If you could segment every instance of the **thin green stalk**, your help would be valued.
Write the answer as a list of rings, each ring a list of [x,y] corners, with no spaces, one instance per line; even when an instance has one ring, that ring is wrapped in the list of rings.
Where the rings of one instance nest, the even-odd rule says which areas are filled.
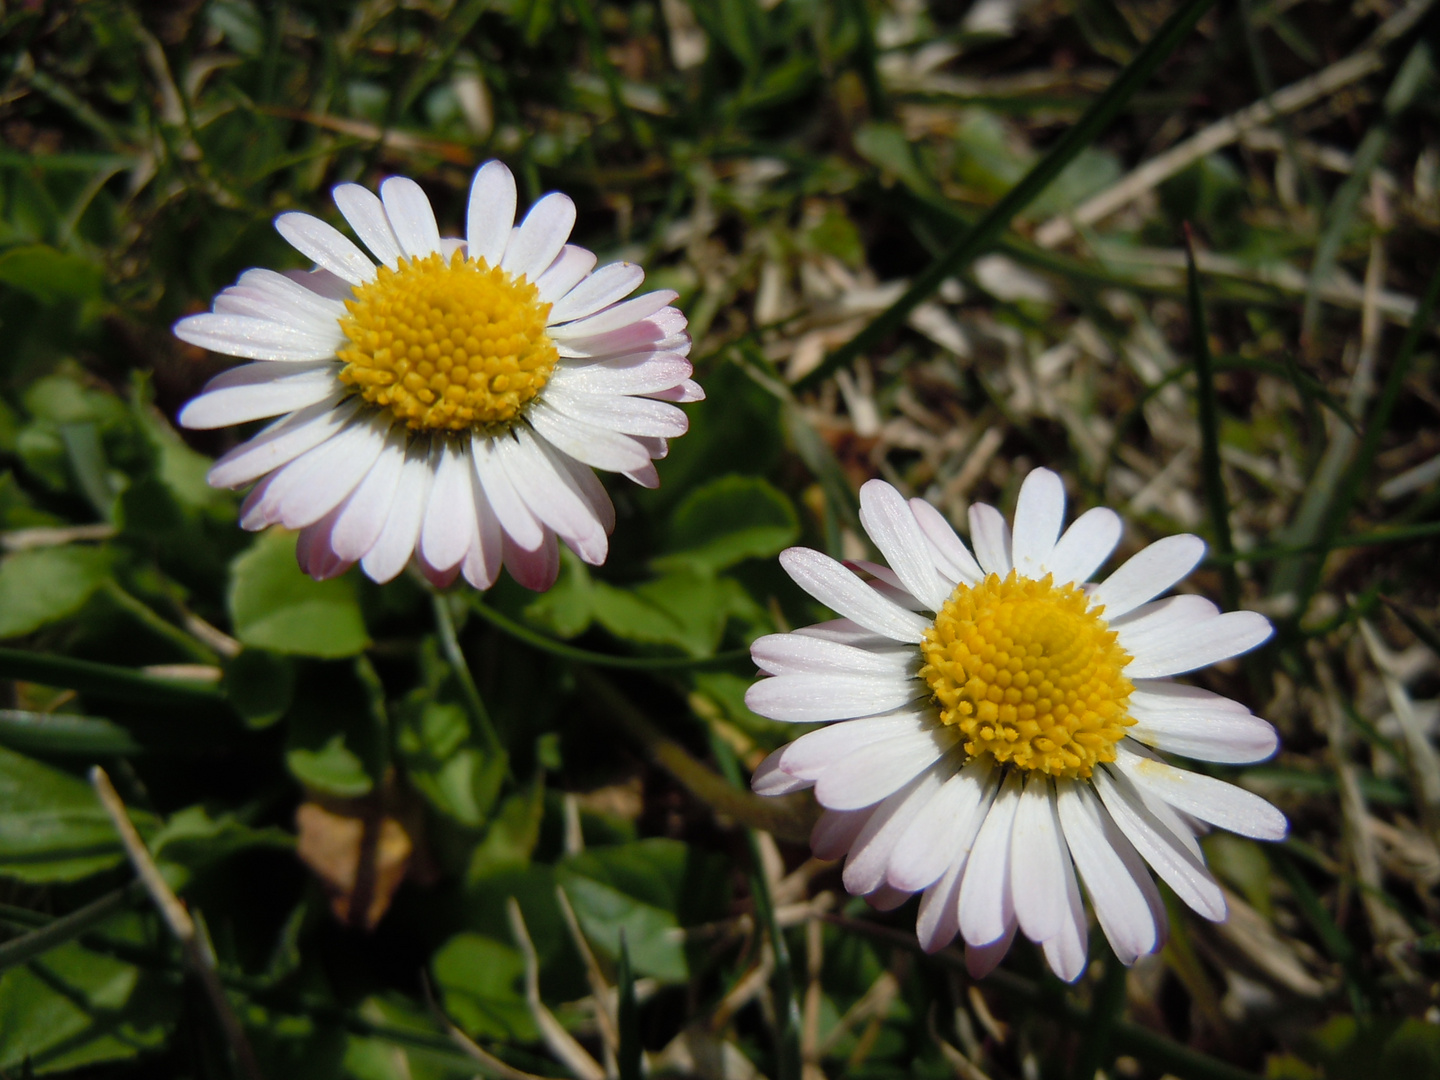
[[[223,693],[213,685],[152,677],[134,669],[0,647],[0,678],[20,680],[123,700],[145,703],[207,706],[229,708]]]
[[[603,35],[595,12],[589,0],[570,0],[570,5],[589,42],[592,60],[606,85],[612,106],[630,138],[639,146],[649,148],[654,144],[653,134],[646,123],[635,116],[633,111],[624,99],[621,78],[607,52]]]
[[[1095,141],[1166,58],[1178,47],[1215,0],[1190,0],[1172,16],[1110,86],[1052,148],[1004,197],[911,284],[902,296],[851,339],[833,352],[797,385],[801,389],[814,386],[871,349],[902,325],[908,315],[935,292],[943,281],[965,267],[994,243],[1020,212],[1030,205],[1075,158]]]
[[[1213,366],[1199,273],[1195,261],[1193,235],[1188,222],[1184,225],[1192,343],[1197,383],[1197,409],[1201,440],[1200,466],[1204,495],[1208,507],[1215,547],[1221,557],[1233,555],[1234,549],[1219,448],[1219,424]],[[1222,593],[1228,610],[1238,608],[1240,590],[1238,577],[1233,561],[1221,563]]]
[[[219,665],[220,659],[213,651],[180,628],[163,618],[142,601],[128,592],[113,580],[108,580],[102,589],[105,595],[119,607],[152,632],[172,644],[196,662],[209,665]]]
[[[435,591],[432,595],[432,606],[443,652],[460,687],[471,718],[490,752],[497,755],[504,755],[504,749],[487,708],[479,692],[459,643],[447,596]]]
[[[565,659],[594,666],[620,669],[657,671],[701,669],[727,666],[749,658],[749,649],[732,650],[705,658],[675,657],[634,657],[616,656],[576,647],[533,630],[484,603],[481,597],[471,606],[475,613],[508,635],[540,650]]]
[[[28,933],[0,944],[0,972],[28,961],[66,942],[74,939],[115,914],[126,909],[146,895],[143,884],[137,880],[128,885],[115,890],[67,915],[51,920]]]

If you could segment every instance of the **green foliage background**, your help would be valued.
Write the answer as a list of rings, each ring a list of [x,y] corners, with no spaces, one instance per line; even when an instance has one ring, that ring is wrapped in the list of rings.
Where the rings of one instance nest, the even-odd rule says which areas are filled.
[[[1157,3],[1126,0],[366,0],[96,0],[0,5],[0,901],[0,1074],[389,1080],[527,1074],[726,1077],[1274,1077],[1440,1076],[1440,760],[1436,756],[1440,397],[1433,337],[1440,169],[1430,3],[1326,0]],[[805,861],[811,803],[750,797],[745,771],[796,732],[746,711],[750,639],[824,617],[779,571],[775,554],[793,542],[863,557],[854,490],[877,474],[962,521],[971,499],[1010,508],[1021,477],[1039,463],[1064,474],[1076,511],[1103,502],[1127,516],[1126,553],[1169,531],[1200,531],[1212,545],[1198,588],[1276,619],[1274,643],[1201,679],[1275,721],[1286,747],[1274,762],[1233,775],[1283,806],[1295,827],[1284,845],[1206,839],[1236,915],[1217,928],[1174,908],[1170,944],[1126,974],[1096,936],[1088,976],[1064,988],[1023,941],[995,976],[971,986],[957,952],[917,953],[911,905],[883,915],[844,895],[836,868]],[[227,362],[178,343],[168,328],[250,267],[300,265],[269,222],[295,207],[333,219],[332,184],[413,175],[455,232],[473,167],[493,156],[512,166],[526,202],[557,188],[578,201],[577,243],[646,266],[649,286],[678,289],[707,397],[661,467],[659,491],[609,482],[620,519],[603,569],[566,557],[555,589],[430,592],[418,579],[308,581],[295,566],[293,535],[239,531],[236,495],[207,487],[205,470],[241,433],[176,433],[174,412]],[[105,767],[169,884],[197,915],[255,1059],[247,1066],[133,872],[85,774]],[[297,855],[297,806],[326,838],[403,847],[393,901],[372,930],[357,925],[377,883],[350,888],[346,918]],[[1119,185],[1130,197],[1064,236],[1066,215]],[[1250,126],[1207,148],[1185,140],[1237,115]],[[1299,88],[1275,119],[1244,111],[1277,88]],[[1131,170],[1169,156],[1177,166],[1146,185]]]

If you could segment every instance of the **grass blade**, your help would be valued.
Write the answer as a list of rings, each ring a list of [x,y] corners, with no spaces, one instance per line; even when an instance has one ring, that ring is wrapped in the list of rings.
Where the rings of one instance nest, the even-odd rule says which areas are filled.
[[[1215,0],[1190,0],[1165,22],[1147,45],[1054,147],[987,213],[912,283],[905,293],[850,340],[838,348],[798,384],[800,388],[811,387],[875,346],[903,323],[907,315],[939,288],[940,284],[989,248],[1017,216],[1108,126],[1166,58],[1178,47]]]
[[[638,1009],[635,993],[633,976],[626,938],[622,929],[616,978],[618,1042],[617,1057],[618,1080],[642,1080],[642,1049],[639,1032]]]
[[[0,678],[20,680],[117,699],[142,703],[214,706],[228,706],[224,694],[212,685],[157,678],[129,668],[0,647]]]
[[[1190,310],[1192,343],[1197,381],[1197,408],[1201,439],[1201,476],[1215,547],[1222,557],[1233,556],[1234,549],[1229,520],[1229,508],[1222,471],[1219,447],[1218,416],[1214,378],[1214,365],[1209,346],[1208,325],[1205,314],[1199,276],[1195,261],[1193,234],[1187,221],[1184,228],[1186,248],[1188,295]],[[1239,602],[1239,582],[1233,561],[1221,564],[1222,591],[1227,609],[1234,610]]]

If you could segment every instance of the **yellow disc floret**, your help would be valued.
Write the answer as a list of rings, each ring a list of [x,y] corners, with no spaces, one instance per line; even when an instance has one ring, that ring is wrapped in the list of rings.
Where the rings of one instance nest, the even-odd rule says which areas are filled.
[[[341,326],[351,344],[336,353],[346,364],[338,377],[357,389],[365,401],[388,410],[411,429],[429,431],[493,430],[508,425],[547,383],[558,359],[557,349],[545,332],[551,304],[541,302],[535,285],[479,260],[468,260],[458,251],[448,260],[438,253],[416,259],[402,259],[395,271],[382,265],[373,280],[356,288]]]
[[[960,583],[920,642],[924,662],[919,673],[931,689],[945,723],[957,726],[966,735],[965,750],[972,757],[988,753],[998,762],[1059,777],[1089,777],[1095,764],[1115,760],[1114,746],[1133,722],[1126,704],[1133,688],[1122,672],[1131,659],[1087,596],[1075,585],[1054,586],[1049,575],[1041,580],[1021,578],[1013,571],[1003,580],[994,573],[974,588]]]

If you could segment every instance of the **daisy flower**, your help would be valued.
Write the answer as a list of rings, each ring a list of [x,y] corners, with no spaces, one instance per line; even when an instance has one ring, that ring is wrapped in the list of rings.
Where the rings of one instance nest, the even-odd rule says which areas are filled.
[[[522,585],[543,590],[556,580],[559,538],[591,565],[604,562],[615,518],[612,504],[592,469],[614,470],[647,487],[659,484],[653,463],[688,426],[679,404],[704,398],[692,375],[685,318],[667,289],[626,299],[643,281],[642,269],[625,261],[595,269],[596,255],[567,241],[576,217],[573,201],[559,192],[544,196],[516,226],[516,185],[506,165],[493,160],[477,170],[470,190],[465,239],[441,238],[429,200],[414,180],[390,177],[376,194],[354,183],[334,188],[335,203],[370,255],[330,225],[306,213],[282,213],[274,224],[284,238],[318,267],[310,272],[248,271],[216,298],[212,312],[181,319],[174,333],[190,344],[254,361],[217,375],[179,414],[186,428],[212,428],[279,416],[277,421],[217,461],[208,476],[212,486],[235,488],[257,482],[242,506],[241,525],[254,531],[276,523],[300,531],[296,551],[302,568],[316,578],[333,577],[357,562],[377,582],[393,579],[413,557],[430,580],[445,585],[461,574],[478,589],[493,585],[502,563]]]
[[[861,522],[889,565],[838,562],[816,551],[792,547],[779,557],[793,580],[842,618],[755,641],[751,655],[766,677],[746,693],[751,710],[779,721],[828,723],[768,756],[752,778],[755,791],[775,796],[811,787],[824,810],[811,839],[817,857],[845,858],[845,887],[887,911],[919,891],[918,938],[928,952],[962,936],[971,973],[979,977],[999,963],[1018,930],[1040,945],[1057,976],[1073,982],[1086,967],[1087,929],[1080,884],[1116,954],[1126,965],[1160,947],[1166,930],[1165,908],[1145,863],[1194,910],[1216,922],[1227,916],[1223,892],[1207,869],[1196,835],[1212,825],[1258,839],[1281,839],[1288,823],[1274,806],[1237,786],[1166,763],[1157,750],[1224,764],[1262,761],[1278,748],[1275,730],[1235,701],[1169,678],[1248,651],[1271,636],[1268,620],[1249,610],[1225,613],[1195,594],[1154,599],[1185,577],[1203,557],[1204,543],[1193,535],[1172,536],[1149,545],[1098,584],[1087,581],[1116,548],[1123,526],[1113,510],[1092,508],[1061,534],[1066,499],[1059,476],[1042,468],[1027,475],[1019,495],[1013,534],[998,510],[978,504],[969,511],[973,554],[935,508],[874,479],[861,489]]]

